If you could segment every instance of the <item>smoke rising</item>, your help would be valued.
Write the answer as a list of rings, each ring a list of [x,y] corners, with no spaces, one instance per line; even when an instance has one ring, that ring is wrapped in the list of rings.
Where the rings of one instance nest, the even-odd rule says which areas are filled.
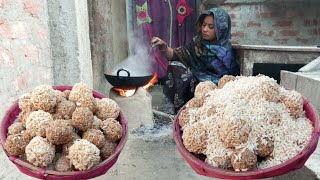
[[[112,72],[112,75],[117,75],[117,71],[122,68],[127,70],[130,72],[130,76],[148,76],[153,74],[154,72],[152,67],[153,67],[156,62],[153,54],[151,50],[151,44],[148,42],[144,42],[142,38],[135,37],[131,36],[133,37],[129,37],[129,41],[132,42],[132,46],[133,51],[131,55],[126,59],[121,62],[120,64],[116,65]],[[124,70],[119,73],[120,76],[127,76],[127,74]]]

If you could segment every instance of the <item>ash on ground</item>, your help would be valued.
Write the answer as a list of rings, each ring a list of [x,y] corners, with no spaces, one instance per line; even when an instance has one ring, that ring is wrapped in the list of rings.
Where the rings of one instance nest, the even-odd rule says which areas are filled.
[[[154,127],[151,129],[144,126],[142,126],[136,129],[131,131],[130,134],[140,137],[145,140],[156,140],[167,136],[171,136],[172,134],[172,120],[168,118],[164,117],[154,114]]]

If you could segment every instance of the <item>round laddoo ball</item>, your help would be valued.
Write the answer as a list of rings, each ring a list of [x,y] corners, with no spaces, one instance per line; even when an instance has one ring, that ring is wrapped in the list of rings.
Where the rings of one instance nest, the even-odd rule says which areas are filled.
[[[186,107],[189,108],[199,108],[203,106],[204,100],[203,98],[197,97],[193,97],[193,98],[189,100],[186,104]]]
[[[281,88],[280,93],[280,101],[285,105],[287,112],[289,112],[292,117],[298,118],[302,116],[304,111],[303,110],[303,99],[302,95],[298,92],[294,90],[288,91],[290,90],[286,90],[283,88]]]
[[[183,127],[188,124],[190,119],[190,115],[188,109],[189,108],[187,108],[183,109],[180,113],[179,118],[179,124],[181,128],[185,128]]]
[[[95,116],[94,117],[92,128],[95,129],[101,130],[100,129],[102,125],[102,120]]]
[[[244,149],[236,150],[234,151],[231,156],[231,162],[233,167],[235,171],[246,171],[251,170],[255,168],[257,163],[257,157],[252,151],[247,148],[242,148]]]
[[[206,126],[201,122],[196,122],[186,127],[183,131],[182,137],[183,143],[186,148],[189,152],[191,152],[199,154],[204,152],[206,148],[207,144],[208,136],[208,132]]]
[[[212,91],[218,87],[211,81],[204,81],[202,82],[201,82],[196,86],[194,94],[194,97],[202,98],[204,96],[209,92]]]
[[[62,92],[64,93],[67,100],[69,100],[69,97],[71,90],[66,90]]]
[[[225,169],[229,169],[231,170],[233,168],[231,162],[231,157],[226,154],[226,155],[214,157],[213,159],[214,163],[218,166],[217,167]]]
[[[225,75],[219,80],[218,84],[218,88],[220,89],[224,87],[224,85],[228,83],[229,82],[236,80],[236,77],[231,75]]]
[[[96,110],[95,115],[99,118],[104,121],[105,120],[109,118],[113,118],[115,119],[119,116],[120,110],[120,108],[118,104],[113,100],[109,98],[103,98],[101,99],[96,99],[97,111]]]
[[[105,141],[105,137],[102,131],[95,129],[88,129],[87,131],[83,133],[82,139],[85,139],[92,143],[100,149],[104,146],[106,139]]]
[[[239,119],[231,120],[225,119],[225,121],[219,125],[218,133],[221,141],[229,148],[232,148],[237,146],[243,143],[247,142],[249,136],[250,130],[249,124],[245,121],[243,120],[237,120]]]
[[[41,167],[45,167],[49,165],[53,160],[55,156],[55,146],[48,141],[47,139],[40,136],[35,136],[26,147],[25,150],[27,161],[36,166]]]
[[[84,95],[78,99],[76,103],[77,107],[87,107],[91,110],[90,111],[94,113],[95,112],[97,108],[96,105],[96,101],[94,97],[93,98],[92,94],[86,94]]]
[[[12,156],[16,156],[24,154],[25,150],[25,148],[28,144],[32,138],[28,132],[26,131],[22,131],[21,133],[9,135],[6,140],[4,144],[4,148],[7,152],[8,154]]]
[[[18,104],[20,109],[23,111],[32,111],[33,107],[33,106],[32,102],[30,98],[31,98],[31,93],[26,93],[22,95],[19,98]]]
[[[248,80],[249,83],[250,81],[250,85],[245,83],[245,90],[237,88],[235,88],[235,89],[241,97],[242,98],[248,101],[256,100],[259,99],[263,98],[268,101],[271,102],[277,103],[278,102],[280,97],[279,92],[280,87],[274,79],[267,76],[262,75],[258,77],[254,77],[240,78],[238,79],[238,83],[240,83],[244,81],[244,80]]]
[[[273,151],[274,147],[274,142],[271,138],[265,137],[259,137],[257,140],[257,145],[254,151],[258,156],[262,157],[266,157],[270,155]]]
[[[88,141],[84,139],[79,139],[81,140],[76,140],[73,145],[69,148],[69,153],[67,157],[69,158],[71,163],[73,164],[75,168],[82,171],[91,169],[93,167],[99,163],[100,161],[100,151],[95,145]]]
[[[231,163],[231,157],[230,157],[233,152],[233,150],[225,147],[221,141],[215,136],[217,135],[210,136],[209,134],[208,144],[207,144],[205,152],[202,153],[206,155],[206,157],[205,162],[215,167],[223,168],[226,169],[233,170]],[[209,120],[208,120],[206,121],[205,121],[210,130],[209,131],[217,129],[215,126],[212,130],[212,127],[209,126],[214,124]]]
[[[56,107],[56,111],[54,117],[57,119],[71,119],[72,117],[72,115],[76,108],[76,104],[74,102],[66,100],[62,100],[62,101],[58,103]]]
[[[258,86],[262,91],[263,92],[262,94],[265,98],[267,100],[271,102],[278,102],[280,98],[280,89],[279,85],[278,85],[276,80],[267,76],[259,76],[261,77],[257,77],[258,85]]]
[[[103,130],[103,132],[108,140],[113,141],[111,142],[116,142],[118,140],[122,137],[122,127],[118,121],[112,118],[110,118],[103,121],[101,129]]]
[[[73,87],[71,91],[70,90],[69,99],[70,101],[77,102],[81,97],[90,94],[88,95],[92,95],[92,90],[87,84],[80,82],[81,83],[76,83]]]
[[[32,103],[35,110],[42,110],[47,112],[51,112],[54,108],[56,105],[56,98],[54,90],[51,86],[47,85],[39,85],[41,86],[37,86],[32,92],[32,95],[30,99]]]
[[[102,158],[102,159],[106,159],[110,156],[112,155],[112,154],[115,150],[118,144],[115,142],[111,142],[113,141],[106,140],[103,146],[100,150],[100,154]]]
[[[48,125],[53,122],[53,119],[51,114],[42,110],[37,110],[39,111],[35,111],[31,112],[26,121],[26,129],[30,132],[33,137],[36,136],[46,137],[46,128],[50,126]]]
[[[58,90],[54,90],[54,91],[56,98],[56,103],[60,103],[62,101],[67,100],[66,97],[66,96],[62,91]]]
[[[73,113],[72,118],[70,121],[72,126],[79,130],[84,131],[88,130],[88,129],[92,128],[93,120],[93,114],[90,110],[89,108],[85,107],[77,107]]]
[[[8,134],[10,135],[14,134],[18,134],[22,132],[24,129],[25,131],[25,129],[22,123],[17,121],[15,122],[9,126],[8,130]]]
[[[74,144],[75,140],[80,139],[82,138],[76,133],[74,131],[72,134],[72,140],[65,144],[63,144],[62,149],[62,154],[64,155],[68,155],[69,153],[69,148]]]
[[[73,138],[73,129],[68,120],[56,120],[52,122],[51,122],[47,128],[46,131],[46,137],[52,144],[57,145],[65,144],[72,140]]]
[[[69,158],[66,157],[68,156],[62,155],[57,161],[55,164],[55,170],[59,171],[60,172],[65,172],[72,171],[73,169],[72,163],[71,163]]]
[[[280,126],[282,122],[282,119],[280,111],[277,109],[275,109],[275,111],[269,114],[271,115],[268,117],[271,117],[269,123],[272,125]]]
[[[17,120],[22,123],[23,126],[26,127],[26,121],[28,117],[32,111],[21,111],[18,116]]]

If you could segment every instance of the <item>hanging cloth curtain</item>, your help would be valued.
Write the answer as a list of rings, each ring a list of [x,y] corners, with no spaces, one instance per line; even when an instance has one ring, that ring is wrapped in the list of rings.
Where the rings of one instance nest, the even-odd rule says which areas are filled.
[[[196,4],[196,0],[134,0],[132,8],[133,16],[133,26],[133,30],[132,30],[135,34],[135,36],[141,38],[146,47],[150,47],[150,42],[152,37],[156,36],[162,39],[167,42],[169,46],[175,48],[188,43],[192,41],[192,39],[196,34],[195,24],[197,19]],[[155,60],[153,71],[157,73],[160,78],[164,76],[166,72],[167,68],[167,60],[163,57],[159,51],[154,50],[153,53]]]

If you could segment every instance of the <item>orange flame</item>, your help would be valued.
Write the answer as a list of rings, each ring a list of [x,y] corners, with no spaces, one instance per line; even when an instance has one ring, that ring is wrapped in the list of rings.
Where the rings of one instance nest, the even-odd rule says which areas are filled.
[[[121,96],[123,96],[127,97],[131,96],[135,93],[136,89],[129,90],[125,90],[117,88],[114,88],[114,90],[118,91]]]
[[[118,91],[121,96],[123,96],[127,97],[131,96],[135,93],[136,89],[125,90],[123,89],[118,88],[114,88],[114,90]],[[153,86],[157,81],[158,83],[158,77],[156,73],[155,73],[152,78],[147,84],[143,86],[144,89],[148,89]]]
[[[155,73],[152,78],[147,84],[143,86],[144,89],[148,89],[154,85],[154,84],[158,82],[158,78],[157,73]]]

